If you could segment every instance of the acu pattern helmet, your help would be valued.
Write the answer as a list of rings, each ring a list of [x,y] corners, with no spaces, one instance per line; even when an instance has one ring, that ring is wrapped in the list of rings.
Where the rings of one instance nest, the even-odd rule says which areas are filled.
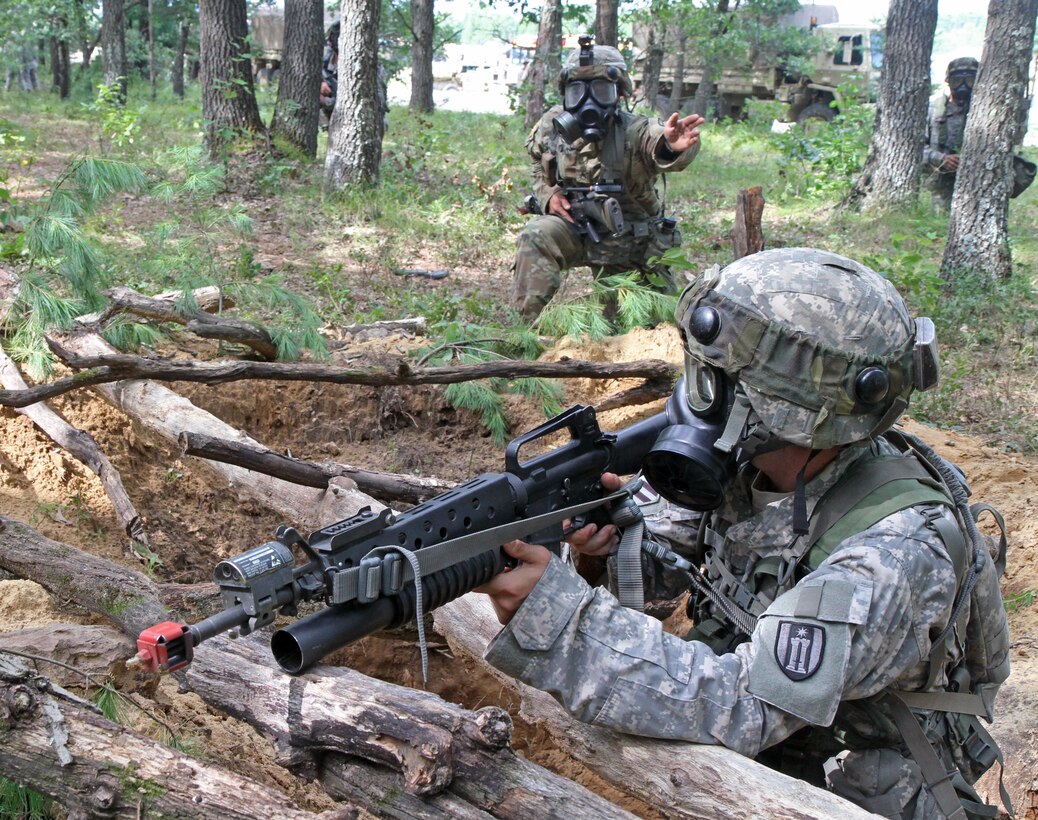
[[[970,73],[977,74],[980,66],[978,60],[972,57],[962,57],[951,60],[947,68],[945,80],[948,80],[953,74],[960,73]]]
[[[821,449],[867,439],[887,430],[907,407],[912,391],[932,387],[937,381],[936,340],[930,319],[913,320],[893,285],[870,268],[839,255],[815,249],[789,248],[765,251],[742,258],[722,269],[710,268],[681,295],[676,315],[689,364],[721,370],[736,386],[736,396],[744,395],[741,424],[734,409],[724,437],[739,436],[745,457],[788,443]]]
[[[629,97],[633,95],[633,84],[629,75],[626,62],[620,51],[614,47],[595,45],[593,49],[593,66],[580,66],[581,49],[577,49],[571,53],[559,75],[559,94],[564,94],[566,83],[572,80],[589,80],[597,78],[605,78],[617,83],[619,95]]]

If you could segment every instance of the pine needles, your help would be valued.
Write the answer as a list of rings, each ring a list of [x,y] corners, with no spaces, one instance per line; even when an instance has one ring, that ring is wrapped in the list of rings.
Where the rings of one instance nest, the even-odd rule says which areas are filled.
[[[532,398],[538,402],[546,417],[560,413],[563,397],[562,389],[556,382],[541,378],[526,378],[511,380],[503,378],[456,383],[446,387],[445,397],[452,406],[473,411],[479,415],[482,423],[496,445],[504,446],[509,430],[505,410],[505,397],[510,394],[520,395]],[[441,365],[453,363],[470,364],[502,358],[534,358],[542,351],[536,335],[526,328],[517,328],[488,330],[478,326],[451,322],[433,327],[439,344],[422,352],[419,363]]]

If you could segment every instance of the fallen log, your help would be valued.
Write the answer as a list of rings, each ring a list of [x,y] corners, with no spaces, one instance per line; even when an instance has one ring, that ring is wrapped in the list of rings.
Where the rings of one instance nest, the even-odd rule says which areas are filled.
[[[594,405],[596,411],[600,413],[619,408],[648,404],[670,395],[674,388],[670,378],[662,380],[647,380],[637,386],[606,397]]]
[[[490,706],[471,712],[432,695],[371,679],[350,669],[321,666],[301,676],[286,677],[273,662],[263,635],[234,641],[220,635],[200,647],[187,674],[188,684],[208,702],[256,727],[276,744],[283,761],[309,767],[312,754],[331,749],[399,772],[404,793],[419,798],[445,794],[500,818],[560,817],[631,817],[627,813],[581,786],[525,760],[510,749],[512,723],[505,710]],[[373,800],[367,807],[378,811],[382,804],[377,792],[371,797],[370,777],[358,790],[347,786],[350,801]],[[452,816],[451,802],[441,806],[445,816]],[[381,775],[375,779],[383,791],[388,784]],[[248,681],[248,697],[244,697],[242,682]],[[348,781],[340,774],[340,789]]]
[[[15,410],[31,420],[39,429],[76,459],[97,475],[127,536],[147,546],[148,540],[142,519],[128,495],[118,472],[90,434],[73,426],[45,404],[33,404]],[[5,388],[15,390],[28,389],[14,363],[0,345],[0,382]]]
[[[191,290],[191,297],[197,309],[209,313],[216,313],[234,307],[235,303],[232,297],[225,293],[217,286],[205,286]],[[82,315],[76,318],[74,322],[77,327],[90,329],[111,316],[116,312],[111,304],[105,311]],[[166,291],[156,294],[150,298],[154,300],[159,300],[172,305],[183,301],[185,291],[177,290],[175,291]]]
[[[500,628],[486,596],[470,594],[434,611],[435,629],[445,636],[455,654],[471,657],[496,676],[502,685],[519,694],[522,701],[521,716],[546,730],[559,747],[583,763],[616,788],[640,798],[666,816],[686,818],[805,818],[853,820],[874,816],[835,795],[775,771],[727,749],[624,735],[577,721],[565,712],[551,696],[514,681],[482,661],[483,651]]]
[[[159,590],[155,584],[139,573],[65,544],[53,541],[26,524],[0,514],[0,567],[18,577],[36,582],[60,600],[70,600],[118,625],[123,632],[134,638],[147,627],[170,618],[169,612],[161,601]]]
[[[231,465],[207,462],[207,467],[241,495],[258,501],[300,529],[313,529],[350,517],[366,505],[380,510],[384,505],[357,490],[349,478],[334,477],[323,490],[302,486]],[[132,380],[100,385],[95,388],[103,398],[143,426],[174,445],[178,445],[180,433],[187,431],[255,446],[259,443],[167,388],[145,381]],[[91,354],[109,353],[112,349],[96,334],[79,334],[68,341],[70,348]]]
[[[437,479],[371,471],[336,463],[316,463],[278,454],[266,448],[195,433],[182,433],[178,438],[183,454],[238,466],[304,486],[324,489],[335,477],[345,477],[354,481],[359,489],[384,501],[402,501],[415,504],[453,488],[454,484]]]
[[[54,685],[12,656],[0,651],[0,769],[4,776],[51,797],[76,817],[133,818],[163,816],[183,818],[241,818],[245,820],[313,818],[320,816],[299,809],[282,793],[123,728],[103,717],[95,707]]]
[[[253,362],[249,361],[197,362],[186,360],[163,360],[117,353],[95,347],[93,354],[86,354],[86,346],[73,337],[66,350],[56,343],[51,346],[70,368],[80,371],[74,375],[24,390],[0,390],[0,405],[19,407],[49,399],[76,389],[132,379],[148,379],[158,381],[185,381],[208,384],[218,384],[242,380],[272,380],[322,382],[371,386],[445,384],[491,378],[580,378],[613,379],[623,378],[670,379],[678,372],[676,366],[659,360],[607,363],[573,360],[550,362],[510,360],[435,367],[415,367],[405,358],[394,358],[388,365],[348,367],[315,363]]]

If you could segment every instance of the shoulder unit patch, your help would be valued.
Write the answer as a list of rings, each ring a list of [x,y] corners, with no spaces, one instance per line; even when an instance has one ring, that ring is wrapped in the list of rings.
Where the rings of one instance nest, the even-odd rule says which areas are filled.
[[[825,650],[826,634],[824,627],[814,623],[780,620],[774,650],[776,662],[782,671],[790,680],[797,681],[809,678],[817,672],[821,665]]]

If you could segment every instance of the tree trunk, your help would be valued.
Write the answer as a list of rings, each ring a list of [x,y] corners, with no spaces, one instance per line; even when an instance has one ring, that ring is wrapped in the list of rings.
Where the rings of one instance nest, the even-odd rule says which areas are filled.
[[[899,206],[914,202],[918,196],[920,179],[920,148],[925,139],[931,57],[938,12],[938,0],[892,0],[887,19],[887,37],[875,128],[872,135],[869,152],[865,165],[846,201],[851,208],[868,210]]]
[[[434,10],[434,0],[411,0],[411,13],[413,40],[411,68],[411,95],[409,107],[412,112],[427,112],[433,110],[434,105],[433,94],[433,39],[435,23]]]
[[[102,0],[102,13],[101,44],[103,55],[103,81],[106,86],[117,88],[120,100],[125,101],[127,89],[127,63],[125,45],[125,31],[124,0]]]
[[[1008,231],[1008,212],[1012,181],[1013,144],[1027,87],[1027,71],[1032,54],[1038,0],[991,0],[981,64],[968,116],[951,209],[948,237],[940,275],[951,284],[964,274],[975,272],[994,279],[1010,277],[1012,270]]]
[[[595,44],[604,45],[615,47],[618,45],[618,12],[619,0],[596,0],[596,14],[594,30],[595,34]]]
[[[380,0],[342,0],[337,103],[330,122],[329,142],[324,171],[324,188],[327,193],[332,194],[353,185],[377,186],[380,174],[382,125],[383,114],[379,92],[378,36],[381,8]]]
[[[298,808],[281,792],[123,728],[102,716],[96,707],[51,684],[13,656],[0,653],[0,769],[4,777],[48,795],[69,811],[69,817],[100,817],[130,820],[143,817],[222,818],[249,820],[295,820],[317,816]]]
[[[31,580],[43,587],[59,600],[70,600],[116,624],[126,634],[134,637],[147,627],[170,619],[170,614],[162,601],[158,587],[143,575],[71,546],[53,541],[27,525],[0,514],[0,567],[20,578]]]
[[[312,159],[316,158],[319,121],[319,104],[323,35],[323,0],[285,0],[284,43],[277,101],[270,132],[281,137]]]
[[[51,35],[51,55],[53,87],[61,99],[65,99],[69,96],[70,88],[70,64],[69,47],[67,39],[67,27],[64,20],[53,20],[53,26],[63,33],[59,36]]]
[[[206,130],[206,145],[211,157],[215,159],[220,157],[225,147],[238,135],[244,133],[258,134],[264,131],[254,93],[250,62],[248,57],[246,0],[200,0],[200,47],[203,114]]]
[[[659,99],[659,87],[660,77],[665,51],[665,40],[666,28],[658,29],[653,21],[648,24],[647,36],[646,59],[644,65],[642,90],[645,103],[655,111],[662,111]]]
[[[562,13],[560,0],[544,0],[541,10],[536,51],[526,76],[527,93],[524,127],[527,132],[538,123],[545,111],[545,92],[548,85],[556,82],[561,70],[562,28]]]
[[[517,692],[522,701],[520,716],[546,732],[562,750],[587,766],[609,784],[648,803],[666,818],[719,818],[772,817],[827,820],[863,820],[871,814],[837,796],[773,770],[722,747],[671,742],[628,735],[579,722],[567,714],[550,695],[514,681],[483,662],[481,654],[500,628],[487,597],[471,593],[437,609],[434,614],[436,630],[446,637],[455,656],[470,658],[495,676],[506,690]]]
[[[673,77],[673,84],[667,113],[677,112],[681,110],[684,100],[684,72],[687,42],[688,38],[687,33],[681,32],[679,38],[677,46]]]
[[[149,47],[149,80],[152,100],[156,99],[157,94],[156,79],[155,36],[154,31],[153,8],[152,0],[147,0],[148,43]]]
[[[86,6],[86,0],[76,0],[73,6],[76,34],[79,41],[82,58],[78,72],[80,76],[89,70],[93,51],[99,41],[100,31],[95,37],[89,33],[87,24],[89,12]]]
[[[181,99],[184,98],[185,90],[184,86],[185,54],[189,35],[190,23],[186,19],[180,21],[178,35],[171,72],[171,84],[174,95]]]
[[[690,113],[706,118],[709,108],[710,102],[717,88],[716,84],[712,78],[715,68],[709,64],[705,64],[702,68],[702,75],[691,104]]]

